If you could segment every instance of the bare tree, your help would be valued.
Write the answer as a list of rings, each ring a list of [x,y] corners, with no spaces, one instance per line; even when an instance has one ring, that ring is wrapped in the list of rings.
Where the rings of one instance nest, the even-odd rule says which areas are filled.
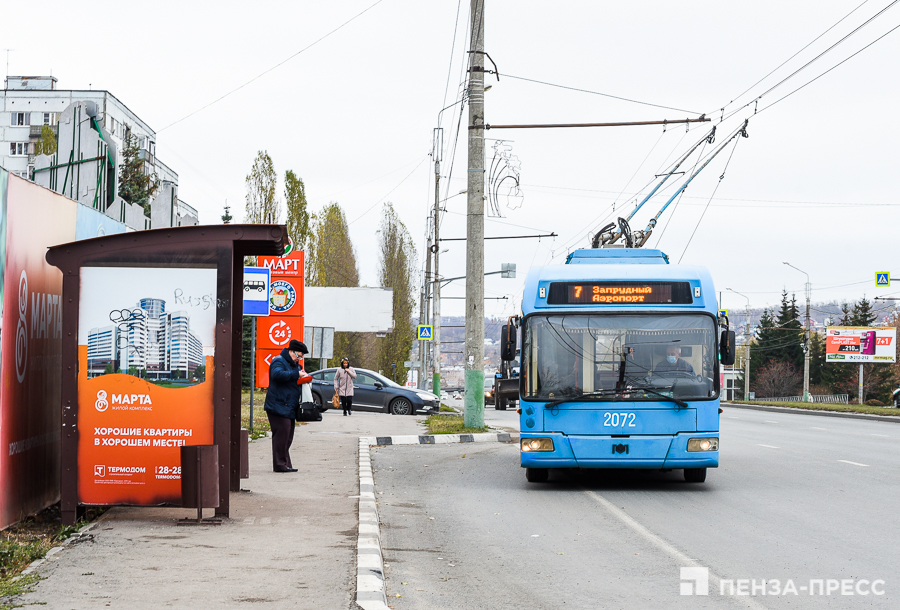
[[[246,208],[244,221],[247,223],[276,224],[280,222],[280,214],[279,203],[276,196],[276,188],[277,178],[272,160],[266,151],[259,151],[250,173],[246,176],[245,181],[247,191],[246,196]]]
[[[760,370],[755,383],[755,389],[758,399],[762,397],[776,397],[793,396],[798,393],[802,384],[802,374],[792,365],[782,360],[773,360]]]

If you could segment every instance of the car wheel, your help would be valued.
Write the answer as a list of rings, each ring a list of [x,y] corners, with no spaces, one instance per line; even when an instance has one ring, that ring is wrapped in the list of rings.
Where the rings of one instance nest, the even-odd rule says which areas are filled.
[[[412,403],[407,398],[399,397],[390,402],[390,413],[396,415],[410,415],[414,414]]]
[[[894,407],[896,408],[900,408],[900,396],[899,396],[894,399]]]
[[[684,477],[686,482],[700,483],[705,482],[707,473],[707,468],[684,468]]]
[[[324,402],[321,395],[313,391],[313,400],[315,404],[318,411],[323,412],[327,410],[327,406],[325,406]]]
[[[548,479],[549,469],[545,468],[526,468],[526,477],[527,481],[533,483],[546,482]]]

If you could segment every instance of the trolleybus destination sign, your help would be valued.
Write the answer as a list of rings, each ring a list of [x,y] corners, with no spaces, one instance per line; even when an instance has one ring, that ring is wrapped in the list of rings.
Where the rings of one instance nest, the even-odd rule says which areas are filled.
[[[589,305],[620,304],[689,304],[693,302],[689,282],[619,282],[555,282],[550,285],[548,304]]]

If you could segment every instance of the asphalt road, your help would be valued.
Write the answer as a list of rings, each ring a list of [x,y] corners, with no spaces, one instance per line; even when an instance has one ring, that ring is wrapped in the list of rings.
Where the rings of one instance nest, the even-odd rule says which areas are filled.
[[[516,444],[378,447],[373,452],[389,600],[393,608],[702,608],[900,608],[900,577],[894,576],[900,565],[900,523],[894,514],[900,505],[900,424],[727,409],[722,420],[721,468],[710,471],[706,484],[685,484],[681,472],[657,473],[634,471],[553,471],[548,484],[528,484],[519,465]],[[709,597],[680,595],[681,567],[709,568]],[[720,595],[721,580],[734,580],[735,589],[750,595]],[[854,596],[830,590],[833,586],[849,586]],[[507,417],[489,408],[485,417]]]

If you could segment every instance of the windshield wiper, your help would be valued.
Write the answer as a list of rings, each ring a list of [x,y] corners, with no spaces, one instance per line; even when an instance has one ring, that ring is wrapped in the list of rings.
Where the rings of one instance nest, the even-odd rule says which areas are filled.
[[[687,402],[664,394],[644,386],[631,386],[621,392],[624,392],[636,390],[652,394],[673,402],[680,407],[685,408],[689,406]]]

